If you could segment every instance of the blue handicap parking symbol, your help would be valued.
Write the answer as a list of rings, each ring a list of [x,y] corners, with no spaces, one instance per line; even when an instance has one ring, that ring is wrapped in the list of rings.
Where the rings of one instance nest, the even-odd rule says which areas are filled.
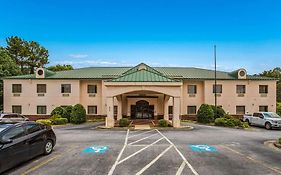
[[[90,153],[94,153],[103,154],[108,150],[108,146],[90,146],[92,147],[88,147],[83,150],[83,153],[87,153],[85,154]]]
[[[217,149],[215,147],[204,144],[200,144],[202,145],[189,145],[189,147],[190,147],[192,151],[197,152],[217,152]]]

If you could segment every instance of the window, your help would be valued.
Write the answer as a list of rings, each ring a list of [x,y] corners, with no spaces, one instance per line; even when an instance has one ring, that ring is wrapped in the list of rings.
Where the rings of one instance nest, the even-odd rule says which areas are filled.
[[[259,93],[268,93],[268,85],[259,85]]]
[[[118,106],[114,106],[114,116],[117,116],[118,112]]]
[[[247,93],[246,92],[246,86],[244,85],[237,85],[236,88],[236,93],[241,94]]]
[[[188,94],[196,94],[197,92],[197,86],[195,85],[188,85]]]
[[[222,93],[222,85],[218,84],[217,85],[213,85],[213,93]]]
[[[259,112],[268,112],[268,106],[259,106]]]
[[[197,111],[196,106],[188,106],[187,109],[187,114],[196,114]]]
[[[97,114],[97,106],[88,106],[88,114]]]
[[[22,91],[22,85],[20,84],[12,84],[12,93],[21,93]]]
[[[37,93],[46,93],[46,84],[37,84]]]
[[[168,106],[168,114],[173,114],[173,106]]]
[[[12,113],[16,113],[21,114],[22,112],[22,106],[18,105],[13,105],[12,108]]]
[[[245,113],[245,106],[236,106],[236,114],[239,115],[244,115]]]
[[[90,93],[97,93],[97,86],[95,85],[88,85],[88,89],[87,92]]]
[[[25,135],[25,132],[23,127],[22,126],[18,126],[15,128],[13,128],[8,131],[2,138],[5,139],[16,139]]]
[[[41,130],[41,128],[39,124],[28,124],[26,127],[28,134],[30,134]]]
[[[71,84],[62,84],[61,87],[61,93],[71,93]]]
[[[47,107],[45,106],[37,106],[37,114],[46,114],[47,112]]]

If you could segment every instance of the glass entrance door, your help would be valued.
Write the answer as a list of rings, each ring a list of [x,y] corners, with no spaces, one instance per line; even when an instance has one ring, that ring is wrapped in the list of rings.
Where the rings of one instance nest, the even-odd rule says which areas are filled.
[[[135,108],[133,111],[131,108],[131,112],[135,111],[134,112],[134,115],[135,119],[149,119],[153,118],[154,112],[154,107],[153,105],[149,105],[149,102],[148,102],[144,100],[139,100],[141,101],[136,102]]]

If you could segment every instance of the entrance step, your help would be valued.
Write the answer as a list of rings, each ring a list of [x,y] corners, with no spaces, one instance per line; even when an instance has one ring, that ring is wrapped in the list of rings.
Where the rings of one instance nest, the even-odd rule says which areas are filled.
[[[150,126],[151,125],[135,125],[135,129],[141,129],[139,130],[147,129],[151,129]]]

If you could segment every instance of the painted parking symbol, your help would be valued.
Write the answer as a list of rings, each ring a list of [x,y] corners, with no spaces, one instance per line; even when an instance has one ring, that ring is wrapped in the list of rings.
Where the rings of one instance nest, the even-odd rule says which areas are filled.
[[[108,146],[93,146],[85,148],[82,152],[87,154],[91,153],[102,154],[106,153],[108,149]]]
[[[192,151],[197,152],[217,152],[217,149],[215,147],[204,144],[200,144],[202,145],[189,145],[189,147],[190,147]]]

